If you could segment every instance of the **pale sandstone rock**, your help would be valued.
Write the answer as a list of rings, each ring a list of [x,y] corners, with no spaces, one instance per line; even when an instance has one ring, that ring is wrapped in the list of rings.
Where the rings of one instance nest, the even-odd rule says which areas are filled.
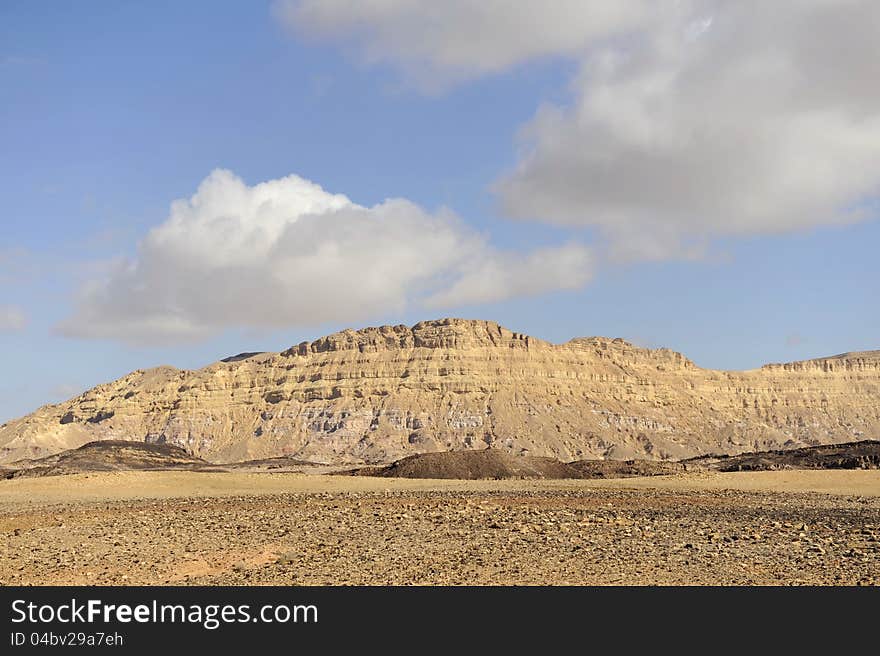
[[[733,453],[880,438],[880,351],[854,353],[739,372],[702,369],[682,355],[667,349],[645,350],[619,339],[578,338],[559,346],[508,330],[492,322],[449,319],[415,324],[344,331],[276,353],[243,354],[192,372],[166,367],[137,371],[64,403],[45,406],[30,415],[0,426],[0,462],[44,456],[98,439],[121,439],[175,444],[207,460],[224,462],[284,455],[327,463],[387,462],[417,452],[494,447],[511,453],[571,460],[589,458],[675,459],[710,453]]]

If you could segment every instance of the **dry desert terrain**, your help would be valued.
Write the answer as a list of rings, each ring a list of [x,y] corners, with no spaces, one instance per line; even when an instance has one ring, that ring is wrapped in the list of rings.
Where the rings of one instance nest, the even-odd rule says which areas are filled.
[[[537,480],[469,481],[326,476],[296,474],[129,471],[0,480],[0,581],[4,584],[205,584],[258,585],[416,584],[493,585],[572,584],[576,585],[757,584],[877,585],[880,581],[880,470],[711,473],[603,480]]]

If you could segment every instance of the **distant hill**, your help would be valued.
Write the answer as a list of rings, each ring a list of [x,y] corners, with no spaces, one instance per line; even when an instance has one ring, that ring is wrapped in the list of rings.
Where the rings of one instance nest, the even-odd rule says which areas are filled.
[[[109,440],[89,443],[84,446],[40,459],[17,461],[0,468],[0,478],[34,477],[104,471],[149,470],[179,470],[209,472],[268,472],[291,471],[357,476],[401,478],[477,480],[494,479],[587,479],[666,475],[697,471],[751,471],[791,469],[880,469],[880,440],[743,454],[733,456],[719,455],[697,457],[679,462],[639,460],[586,460],[566,462],[547,457],[518,456],[492,449],[415,454],[386,465],[362,467],[339,471],[325,466],[285,457],[218,465],[191,456],[179,447]]]
[[[362,468],[348,473],[353,475],[403,478],[456,479],[476,480],[485,479],[553,479],[582,478],[578,470],[554,458],[540,457],[516,456],[491,449],[485,449],[480,451],[464,451],[417,454],[397,461],[387,466]]]
[[[702,369],[681,354],[667,349],[643,349],[617,338],[587,337],[556,345],[482,320],[444,319],[414,324],[343,331],[275,353],[244,352],[194,371],[163,367],[139,371],[0,426],[0,463],[43,457],[98,440],[119,440],[180,447],[192,456],[216,463],[283,458],[336,465],[386,464],[417,453],[492,449],[513,456],[549,457],[567,462],[579,460],[677,460],[710,454],[733,454],[880,438],[880,351],[871,351],[763,367],[745,372]]]
[[[191,455],[181,448],[173,445],[161,445],[111,440],[88,443],[78,448],[36,460],[20,461],[7,465],[12,469],[6,474],[10,477],[31,476],[45,476],[97,471],[196,469],[208,464],[203,460]]]
[[[734,456],[704,456],[679,462],[664,462],[640,460],[619,461],[609,460],[585,460],[566,463],[550,458],[514,456],[494,450],[430,453],[413,455],[385,466],[365,467],[342,473],[361,476],[438,479],[581,479],[612,478],[682,474],[688,471],[718,471],[723,472],[792,469],[880,469],[880,441],[863,441],[849,444],[816,446],[792,450],[780,450],[741,454]]]
[[[687,460],[683,464],[689,468],[703,467],[723,472],[740,471],[762,471],[788,469],[880,469],[880,440],[867,440],[859,442],[844,444],[815,446],[789,450],[780,450],[741,454],[732,456],[705,456]]]

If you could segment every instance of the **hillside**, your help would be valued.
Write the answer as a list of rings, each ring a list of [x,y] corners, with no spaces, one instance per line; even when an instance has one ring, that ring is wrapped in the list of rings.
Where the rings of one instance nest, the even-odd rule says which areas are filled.
[[[192,456],[178,446],[153,444],[113,440],[107,440],[87,444],[77,448],[35,460],[24,460],[12,463],[9,471],[0,473],[3,478],[50,476],[86,472],[109,471],[198,469],[209,464],[202,460]]]
[[[398,478],[451,479],[465,480],[500,479],[553,479],[586,478],[576,469],[554,458],[521,456],[516,456],[493,449],[484,449],[479,451],[465,451],[416,454],[402,459],[383,467],[369,467],[349,472],[353,475]]]
[[[283,456],[327,464],[388,463],[416,453],[491,448],[513,455],[552,457],[565,461],[593,459],[675,460],[709,454],[730,454],[876,439],[880,434],[880,352],[862,352],[738,372],[701,369],[681,354],[665,349],[641,349],[620,339],[578,338],[558,346],[484,321],[446,319],[415,324],[344,331],[276,353],[243,353],[192,372],[166,367],[139,371],[0,426],[0,462],[42,457],[97,440],[125,440],[178,446],[197,457],[213,462],[234,462]]]

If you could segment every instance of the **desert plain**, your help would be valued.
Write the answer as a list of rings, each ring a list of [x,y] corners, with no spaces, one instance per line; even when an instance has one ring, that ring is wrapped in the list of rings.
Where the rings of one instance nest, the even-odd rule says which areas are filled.
[[[588,480],[432,480],[275,473],[165,471],[114,471],[0,480],[0,582],[5,585],[606,585],[870,585],[880,584],[880,470],[697,472],[665,476]]]

